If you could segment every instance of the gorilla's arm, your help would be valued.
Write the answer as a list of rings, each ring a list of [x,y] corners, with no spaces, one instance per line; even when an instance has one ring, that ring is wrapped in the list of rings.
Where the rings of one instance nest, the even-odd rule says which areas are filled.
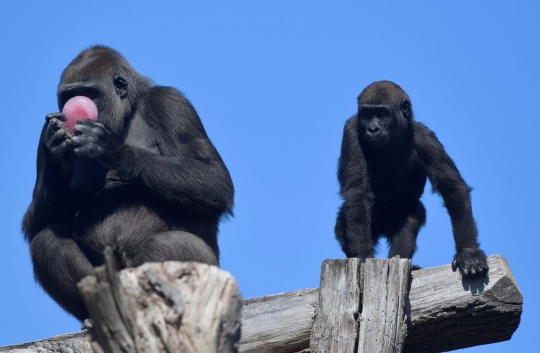
[[[100,123],[88,120],[80,120],[75,128],[76,135],[73,139],[74,151],[79,157],[95,159],[107,167],[116,171],[118,177],[122,180],[134,181],[145,187],[152,195],[186,207],[201,214],[220,214],[225,211],[231,213],[233,202],[234,188],[228,171],[218,153],[208,138],[199,117],[189,102],[174,88],[155,86],[139,103],[132,124],[142,119],[145,124],[138,124],[134,131],[130,130],[129,134],[137,136],[135,143],[130,143],[131,135],[127,137],[127,143],[122,142]]]
[[[465,276],[485,273],[488,269],[485,253],[480,249],[477,239],[478,233],[475,221],[473,217],[470,195],[471,188],[464,181],[455,165],[434,133],[421,123],[414,122],[415,138],[418,153],[424,164],[426,172],[435,192],[439,193],[443,199],[451,220],[457,253],[453,262],[454,271],[458,266]]]
[[[71,136],[63,121],[67,119],[60,112],[47,115],[38,146],[37,169],[37,177],[32,201],[23,219],[22,229],[27,240],[31,240],[40,230],[53,223],[69,224],[74,217],[73,200],[70,190],[70,175],[71,163],[68,157],[68,153],[71,149]]]
[[[363,259],[369,257],[373,257],[373,242],[371,234],[371,226],[369,210],[370,204],[373,200],[373,196],[370,189],[367,177],[366,161],[359,144],[357,126],[357,117],[355,116],[347,121],[344,130],[338,168],[338,178],[340,185],[340,193],[344,201],[339,211],[335,228],[336,236],[342,247],[347,257],[357,257]]]

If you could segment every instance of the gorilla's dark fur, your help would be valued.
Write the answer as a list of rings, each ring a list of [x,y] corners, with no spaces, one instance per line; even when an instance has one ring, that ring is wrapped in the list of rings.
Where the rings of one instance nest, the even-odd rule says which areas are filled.
[[[195,261],[215,265],[219,265],[219,250],[217,241],[218,225],[223,215],[232,214],[234,190],[228,170],[207,135],[199,117],[190,102],[175,88],[154,85],[137,71],[115,50],[102,46],[95,46],[81,52],[63,72],[58,89],[59,111],[72,96],[85,96],[93,100],[99,111],[98,121],[81,120],[75,125],[73,138],[64,123],[66,117],[61,113],[48,114],[39,142],[37,164],[37,179],[31,204],[23,219],[23,230],[30,246],[36,279],[53,299],[81,321],[89,317],[76,287],[77,282],[85,276],[93,274],[93,267],[103,263],[103,249],[108,246],[112,247],[119,268],[136,266],[149,261]]]
[[[344,131],[338,170],[338,178],[341,187],[340,192],[344,202],[339,211],[335,228],[336,237],[347,257],[369,258],[374,256],[374,247],[382,235],[390,242],[389,258],[398,255],[402,258],[411,258],[416,250],[416,237],[426,218],[426,211],[420,200],[428,177],[434,190],[442,196],[451,219],[457,252],[452,263],[454,270],[459,267],[464,276],[485,274],[488,270],[485,253],[480,249],[477,240],[477,229],[472,212],[469,188],[434,133],[421,123],[414,121],[409,96],[397,84],[387,81],[379,81],[367,86],[358,98],[358,113],[347,121]]]

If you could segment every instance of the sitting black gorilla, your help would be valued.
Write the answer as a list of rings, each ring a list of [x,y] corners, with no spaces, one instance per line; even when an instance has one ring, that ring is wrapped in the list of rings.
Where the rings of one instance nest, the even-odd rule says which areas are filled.
[[[88,319],[88,314],[75,285],[84,277],[94,273],[93,267],[104,263],[103,250],[108,246],[112,247],[118,268],[133,267],[151,261],[195,261],[213,265],[219,265],[219,250],[217,241],[218,225],[222,216],[232,214],[234,188],[228,171],[217,151],[210,141],[194,108],[182,94],[175,88],[151,85],[150,80],[141,75],[115,50],[102,46],[95,46],[81,52],[63,72],[58,89],[58,104],[61,111],[68,100],[76,96],[88,97],[94,102],[98,112],[98,121],[83,119],[76,123],[73,136],[65,124],[66,116],[60,112],[47,115],[39,143],[37,162],[37,179],[31,204],[23,219],[23,232],[29,242],[35,277],[48,294],[67,311],[80,320]]]
[[[465,183],[456,167],[433,132],[421,123],[414,121],[409,96],[397,85],[388,81],[379,81],[367,86],[358,98],[358,114],[349,119],[345,126],[338,171],[338,179],[340,183],[340,193],[344,200],[338,214],[335,229],[336,237],[347,257],[368,258],[374,256],[374,247],[382,235],[390,242],[389,257],[411,258],[416,250],[416,237],[426,218],[426,211],[420,200],[428,177],[434,190],[442,196],[451,219],[457,252],[452,264],[454,270],[459,267],[463,276],[482,275],[488,271],[485,253],[480,249],[477,240],[477,228],[473,217],[469,193],[471,189]]]

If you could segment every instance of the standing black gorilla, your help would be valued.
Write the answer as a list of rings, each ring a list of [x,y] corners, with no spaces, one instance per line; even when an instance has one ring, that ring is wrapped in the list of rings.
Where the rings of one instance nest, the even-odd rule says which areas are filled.
[[[117,264],[121,268],[137,266],[147,261],[195,261],[215,265],[219,264],[219,250],[217,240],[218,224],[222,216],[232,214],[234,188],[228,171],[217,151],[210,141],[194,108],[179,91],[171,87],[153,86],[149,80],[140,74],[116,51],[104,46],[95,46],[81,52],[63,72],[58,89],[58,102],[60,111],[69,99],[75,96],[86,96],[96,104],[99,114],[98,120],[79,120],[75,126],[73,137],[64,123],[66,117],[61,113],[48,114],[39,142],[37,162],[37,179],[31,204],[23,219],[23,232],[29,242],[35,277],[49,295],[65,309],[81,321],[89,317],[76,287],[77,282],[94,271],[92,267],[103,263],[103,251],[106,246],[113,248]]]
[[[485,253],[479,248],[476,225],[473,217],[469,193],[471,189],[465,183],[455,165],[433,132],[424,125],[414,120],[408,95],[397,84],[387,81],[379,81],[367,86],[358,98],[358,113],[347,121],[344,131],[338,170],[338,178],[341,187],[340,192],[344,202],[339,211],[335,228],[336,237],[347,257],[369,258],[374,256],[374,247],[381,236],[385,236],[391,244],[389,258],[398,255],[402,258],[411,258],[416,250],[416,237],[426,218],[426,211],[420,200],[428,177],[434,190],[442,196],[451,219],[457,253],[452,264],[454,271],[458,266],[464,276],[485,274],[488,270]]]

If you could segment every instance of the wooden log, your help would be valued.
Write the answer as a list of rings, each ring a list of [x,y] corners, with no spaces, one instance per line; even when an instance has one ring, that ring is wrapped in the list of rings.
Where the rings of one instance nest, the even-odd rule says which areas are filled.
[[[363,267],[363,295],[358,346],[358,353],[385,353],[402,352],[403,344],[406,333],[406,303],[408,299],[411,259],[405,259],[393,258],[391,259],[367,259]]]
[[[296,352],[309,347],[310,335],[313,319],[318,302],[319,292],[317,288],[313,288],[261,297],[257,297],[244,300],[242,311],[242,336],[239,346],[239,351],[245,353],[266,352],[281,353]]]
[[[506,260],[499,255],[488,256],[489,272],[487,276],[463,279],[459,271],[452,272],[450,265],[428,268],[412,272],[412,279],[409,297],[410,305],[410,318],[404,352],[441,352],[509,340],[519,325],[522,309],[523,299],[514,277]]]
[[[97,278],[92,276],[81,280],[79,288],[94,324],[94,328],[89,336],[92,347],[96,352],[126,353],[137,352],[183,352],[187,353],[214,352],[232,353],[238,351],[237,346],[240,335],[241,298],[235,280],[230,274],[215,267],[198,263],[184,262],[148,263],[134,269],[121,270],[120,276],[116,273],[112,254],[109,250],[105,255],[106,265],[96,269]]]
[[[407,337],[404,352],[440,352],[508,340],[519,325],[523,300],[517,284],[505,259],[498,255],[488,256],[489,271],[488,275],[477,279],[462,279],[459,271],[453,272],[450,265],[428,268],[412,272],[411,288],[409,293],[410,317],[407,321]],[[244,300],[242,322],[242,338],[239,345],[239,352],[297,352],[309,347],[310,332],[318,302],[318,289],[305,289],[296,291]],[[0,352],[23,353],[48,353],[59,352],[90,353],[89,346],[81,332],[18,345],[0,347]]]
[[[95,353],[86,337],[86,330],[81,330],[80,332],[60,335],[41,340],[19,344],[0,347],[0,352],[19,353]]]
[[[305,348],[309,347],[310,333],[316,308],[318,304],[319,293],[318,288],[310,288],[266,296],[250,298],[243,301],[242,314],[242,337],[239,344],[239,351],[248,353],[261,352],[274,352],[278,353],[297,352]],[[86,329],[76,333],[57,336],[48,339],[15,345],[0,347],[0,352],[21,353],[94,353],[86,337]],[[15,351],[18,349],[26,349],[27,351]]]
[[[355,353],[356,349],[359,325],[359,315],[361,299],[361,263],[359,259],[332,259],[323,261],[321,268],[319,304],[311,332],[310,352],[315,353],[336,352],[349,353]]]

